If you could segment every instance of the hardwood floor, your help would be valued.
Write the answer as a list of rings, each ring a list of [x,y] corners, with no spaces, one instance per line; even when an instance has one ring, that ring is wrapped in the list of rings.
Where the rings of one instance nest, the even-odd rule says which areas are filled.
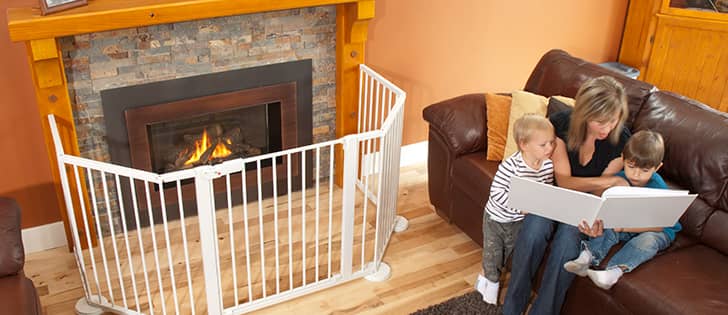
[[[447,223],[434,213],[429,202],[426,184],[426,166],[422,164],[401,169],[398,206],[398,214],[409,219],[409,229],[393,235],[383,259],[392,267],[392,278],[380,283],[359,279],[347,283],[254,312],[256,314],[407,314],[429,305],[438,303],[471,290],[476,276],[480,269],[481,248],[455,227]],[[46,314],[73,314],[76,301],[84,295],[78,270],[72,255],[64,247],[26,255],[25,274],[34,281]],[[189,312],[183,309],[181,313]]]

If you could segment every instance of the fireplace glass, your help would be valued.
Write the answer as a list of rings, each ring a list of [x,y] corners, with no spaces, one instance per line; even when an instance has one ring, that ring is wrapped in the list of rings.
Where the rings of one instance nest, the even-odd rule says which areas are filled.
[[[281,102],[274,102],[255,106],[238,107],[228,110],[168,121],[156,122],[147,125],[147,134],[149,138],[150,152],[153,172],[163,173],[195,167],[201,165],[216,164],[226,160],[249,157],[281,150]]]

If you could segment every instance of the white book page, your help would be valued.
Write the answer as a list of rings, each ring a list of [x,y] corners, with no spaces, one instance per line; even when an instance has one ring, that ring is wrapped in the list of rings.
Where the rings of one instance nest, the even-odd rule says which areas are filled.
[[[591,224],[594,220],[602,202],[602,198],[589,194],[545,184],[514,176],[511,180],[509,202],[508,206],[514,208],[567,224],[578,226],[583,220]]]
[[[666,227],[673,226],[694,200],[696,195],[686,195],[658,196],[607,196],[597,217],[604,221],[604,228],[637,228]]]
[[[615,186],[608,189],[603,192],[602,197],[632,196],[663,196],[688,195],[689,192],[685,190],[679,190],[661,189],[641,187],[621,186]]]

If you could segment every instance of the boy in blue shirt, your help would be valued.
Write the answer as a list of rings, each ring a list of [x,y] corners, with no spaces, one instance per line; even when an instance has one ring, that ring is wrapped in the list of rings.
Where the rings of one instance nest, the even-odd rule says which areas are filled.
[[[631,271],[641,264],[651,259],[658,252],[667,248],[674,241],[676,233],[682,229],[679,222],[672,227],[660,228],[627,228],[605,229],[602,235],[583,242],[584,248],[577,258],[564,264],[566,270],[580,276],[588,276],[598,287],[608,290],[616,283],[623,274]],[[634,134],[625,145],[622,156],[624,164],[624,169],[616,175],[623,177],[630,186],[666,189],[668,188],[661,176],[656,172],[662,165],[662,161],[664,154],[664,143],[660,134],[652,131],[641,131]],[[621,240],[627,243],[610,259],[605,270],[597,270],[589,269],[590,265],[596,266],[605,258],[612,246],[618,244]]]

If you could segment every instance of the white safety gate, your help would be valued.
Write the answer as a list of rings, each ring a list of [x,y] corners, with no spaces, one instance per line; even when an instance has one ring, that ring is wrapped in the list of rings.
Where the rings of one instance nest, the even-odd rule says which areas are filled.
[[[396,215],[403,116],[405,93],[365,65],[360,66],[358,133],[327,142],[163,174],[158,174],[64,154],[54,116],[49,115],[77,262],[85,295],[76,306],[79,313],[101,310],[124,314],[241,314],[365,276],[372,280],[386,280],[390,268],[381,261],[392,232],[406,229],[406,219]],[[335,174],[334,152],[343,150],[343,174]],[[305,174],[308,165],[313,174]]]

